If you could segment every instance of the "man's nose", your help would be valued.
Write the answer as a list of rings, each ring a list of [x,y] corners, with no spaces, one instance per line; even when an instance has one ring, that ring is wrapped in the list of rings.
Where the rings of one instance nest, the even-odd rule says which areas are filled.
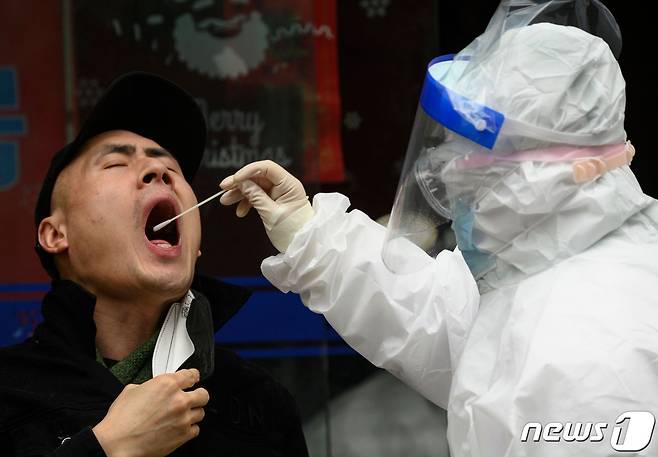
[[[165,165],[154,159],[150,159],[146,164],[140,173],[138,185],[141,187],[154,183],[160,182],[168,186],[172,186],[172,179],[169,171]]]

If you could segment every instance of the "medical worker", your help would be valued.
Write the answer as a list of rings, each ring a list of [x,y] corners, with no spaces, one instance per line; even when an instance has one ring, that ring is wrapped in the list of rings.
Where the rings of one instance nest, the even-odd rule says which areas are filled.
[[[658,455],[658,438],[651,440],[658,410],[658,204],[643,192],[628,165],[635,152],[624,131],[625,84],[612,48],[620,49],[619,30],[610,12],[597,1],[545,1],[504,0],[484,33],[454,57],[439,57],[429,64],[395,202],[387,229],[357,210],[348,211],[349,199],[337,193],[315,195],[311,208],[301,182],[270,161],[251,163],[221,183],[222,188],[235,188],[222,197],[223,204],[236,204],[239,217],[255,206],[279,255],[263,260],[262,273],[280,290],[297,292],[311,310],[323,314],[344,339],[372,363],[388,370],[448,412],[448,438],[453,457],[558,456],[604,456],[632,450],[637,455]],[[450,220],[459,248],[444,251],[434,233]]]

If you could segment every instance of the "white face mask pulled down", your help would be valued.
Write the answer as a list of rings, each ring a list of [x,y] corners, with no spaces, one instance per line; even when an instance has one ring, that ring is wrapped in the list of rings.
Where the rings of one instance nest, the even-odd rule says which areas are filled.
[[[195,352],[195,346],[191,339],[187,330],[187,319],[192,303],[195,298],[192,292],[188,291],[182,300],[171,305],[160,331],[155,347],[152,358],[152,372],[154,377],[166,373],[172,373],[178,370],[183,363]]]

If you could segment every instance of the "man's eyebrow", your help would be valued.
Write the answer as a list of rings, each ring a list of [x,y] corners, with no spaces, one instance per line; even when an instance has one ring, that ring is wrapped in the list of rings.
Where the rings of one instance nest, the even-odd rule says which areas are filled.
[[[170,152],[163,148],[159,147],[148,147],[144,149],[144,150],[147,156],[152,157],[156,157],[167,156],[173,158],[174,158],[172,154]]]
[[[114,153],[118,153],[127,155],[131,155],[135,154],[136,150],[136,146],[129,144],[106,144],[102,146],[99,155],[101,157],[110,154]],[[164,148],[158,147],[148,147],[144,149],[145,154],[150,157],[169,157],[174,158],[172,154]]]
[[[106,144],[101,148],[99,156],[104,156],[113,153],[119,153],[127,155],[131,155],[135,153],[136,149],[134,145],[126,144]]]

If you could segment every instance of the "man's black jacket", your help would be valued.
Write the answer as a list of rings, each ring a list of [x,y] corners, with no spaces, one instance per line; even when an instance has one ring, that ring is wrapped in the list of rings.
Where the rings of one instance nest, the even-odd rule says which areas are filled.
[[[71,281],[55,281],[51,290],[44,299],[42,310],[44,318],[32,337],[22,344],[0,349],[0,457],[18,457],[51,455],[60,457],[105,456],[91,429],[106,415],[111,404],[124,387],[111,372],[96,361],[95,344],[96,328],[93,319],[95,297]],[[195,345],[195,352],[181,368],[198,368],[201,373],[201,385],[211,394],[204,419],[200,424],[200,435],[175,451],[173,456],[224,456],[228,457],[291,456],[308,456],[296,406],[290,394],[260,369],[242,360],[233,354],[214,345],[214,332],[236,313],[250,294],[243,289],[198,277],[193,286],[195,297],[187,321],[188,332]]]

